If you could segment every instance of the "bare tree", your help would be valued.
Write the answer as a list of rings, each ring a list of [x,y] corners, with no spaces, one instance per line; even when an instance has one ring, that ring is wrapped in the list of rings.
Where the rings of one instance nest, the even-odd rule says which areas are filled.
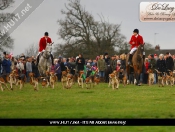
[[[0,0],[0,10],[4,10],[9,7],[13,2],[14,4],[14,0]]]
[[[7,32],[1,28],[3,27],[3,26],[10,21],[10,19],[15,15],[11,13],[0,13],[0,50],[1,52],[5,51],[9,49],[12,49],[13,48],[14,40],[9,36],[8,32]],[[0,0],[0,10],[4,10],[8,8],[13,2],[14,4],[14,0]]]
[[[119,46],[123,40],[124,39],[125,39],[120,33],[120,24],[111,24],[103,19],[101,17],[101,21],[95,21],[93,16],[87,11],[81,5],[79,0],[69,0],[69,2],[67,6],[65,3],[66,10],[62,10],[61,12],[64,16],[65,14],[65,19],[58,20],[59,26],[60,24],[60,28],[58,32],[59,35],[65,42],[60,49],[64,50],[68,49],[68,51],[64,51],[66,55],[66,52],[70,54],[72,50],[75,51],[78,47],[78,51],[84,54],[88,57],[90,57],[96,55],[102,54],[102,52],[109,52],[113,53],[115,51],[115,47]],[[73,54],[76,52],[72,53]]]
[[[8,49],[13,49],[13,43],[14,43],[14,40],[11,37],[8,37],[8,33],[5,34],[0,38],[0,50],[2,52],[8,50]],[[4,37],[6,40],[4,41]],[[8,37],[8,38],[7,37]],[[7,38],[7,39],[6,38]]]
[[[26,56],[31,56],[29,57],[34,56],[36,56],[38,53],[38,45],[33,43],[34,44],[29,45],[29,47],[25,49],[25,52],[24,52]]]

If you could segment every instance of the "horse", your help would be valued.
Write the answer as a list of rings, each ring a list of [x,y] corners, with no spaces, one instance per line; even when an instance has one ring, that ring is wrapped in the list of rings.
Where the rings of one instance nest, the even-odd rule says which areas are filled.
[[[143,55],[144,49],[144,44],[140,45],[139,45],[137,50],[135,52],[132,58],[132,65],[128,65],[129,54],[127,55],[126,62],[126,66],[127,74],[128,76],[130,72],[130,68],[133,68],[134,70],[134,76],[136,80],[136,85],[139,85],[139,77],[142,71],[144,63],[144,59]]]
[[[46,71],[49,71],[49,69],[51,65],[50,56],[51,56],[52,46],[53,43],[47,43],[47,44],[45,49],[46,50],[41,53],[40,54],[39,59],[38,68],[40,75],[40,76],[45,77],[46,75]]]

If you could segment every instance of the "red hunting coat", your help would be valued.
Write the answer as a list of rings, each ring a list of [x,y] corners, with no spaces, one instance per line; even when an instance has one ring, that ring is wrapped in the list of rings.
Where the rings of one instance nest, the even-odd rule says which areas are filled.
[[[43,49],[44,51],[46,47],[46,43],[52,43],[51,37],[50,39],[48,36],[47,41],[45,37],[43,37],[40,39],[39,46],[39,51],[40,53]]]
[[[143,40],[142,36],[140,35],[139,34],[136,38],[133,34],[132,36],[129,43],[131,45],[131,49],[135,47],[137,47],[142,44],[144,43]],[[132,44],[132,42],[135,42],[135,44]]]

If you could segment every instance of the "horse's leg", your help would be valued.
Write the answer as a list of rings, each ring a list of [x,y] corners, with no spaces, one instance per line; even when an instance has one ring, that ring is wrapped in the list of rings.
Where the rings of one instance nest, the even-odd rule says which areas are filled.
[[[139,73],[135,72],[135,69],[134,71],[134,76],[135,80],[134,78],[135,82],[134,80],[135,85],[138,85],[138,79],[139,81],[138,77],[139,79],[138,74]]]
[[[125,83],[129,84],[129,76],[130,72],[130,68],[127,64],[126,69],[126,78],[127,76],[126,80],[127,82]]]

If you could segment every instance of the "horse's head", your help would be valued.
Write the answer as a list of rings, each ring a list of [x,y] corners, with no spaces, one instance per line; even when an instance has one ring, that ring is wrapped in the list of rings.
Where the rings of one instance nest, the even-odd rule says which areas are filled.
[[[140,45],[139,44],[138,51],[140,51],[143,55],[144,49],[144,47],[145,43]]]
[[[47,43],[45,50],[46,55],[49,56],[51,54],[52,48],[52,44],[54,43]]]

